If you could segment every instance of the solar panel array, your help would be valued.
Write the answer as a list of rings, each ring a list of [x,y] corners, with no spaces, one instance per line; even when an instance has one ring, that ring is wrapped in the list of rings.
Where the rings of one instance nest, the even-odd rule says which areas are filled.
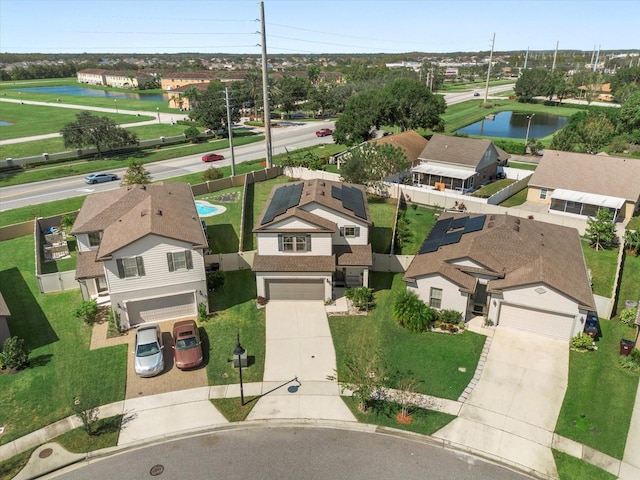
[[[332,197],[342,201],[342,207],[351,211],[358,217],[366,220],[366,212],[364,200],[364,197],[361,190],[355,187],[343,186],[342,187],[332,186],[331,192]]]
[[[299,184],[287,185],[281,187],[276,190],[273,197],[261,222],[261,226],[270,222],[276,217],[284,213],[289,209],[299,204],[303,188],[303,183],[297,183]]]
[[[418,253],[423,254],[437,251],[441,246],[455,244],[459,242],[464,234],[482,230],[486,219],[486,215],[482,215],[477,217],[471,218],[467,216],[458,218],[449,218],[437,221],[428,237],[424,241]]]

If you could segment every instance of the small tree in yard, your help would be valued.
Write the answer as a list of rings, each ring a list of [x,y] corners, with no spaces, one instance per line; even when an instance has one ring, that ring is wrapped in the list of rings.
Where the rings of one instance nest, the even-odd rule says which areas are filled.
[[[96,300],[91,300],[89,301],[83,301],[78,308],[73,311],[73,315],[77,318],[81,319],[88,325],[93,325],[96,319],[98,312],[98,306]]]
[[[151,184],[151,176],[148,170],[145,169],[142,163],[132,160],[129,165],[125,173],[122,181],[120,186]]]
[[[413,332],[422,332],[428,330],[430,323],[436,318],[436,312],[422,301],[415,293],[409,290],[403,290],[396,298],[393,305],[393,312],[399,324],[403,327]]]
[[[612,244],[616,236],[615,233],[615,225],[613,219],[613,215],[608,208],[600,208],[594,217],[590,217],[587,222],[587,227],[584,233],[590,242],[592,247],[596,249],[596,251],[601,250]]]
[[[200,131],[197,127],[191,126],[187,128],[186,128],[184,132],[186,139],[193,143],[198,143],[200,139],[199,137]]]
[[[210,167],[204,171],[203,174],[203,178],[205,182],[207,181],[211,181],[223,178],[223,174],[222,171],[215,167]]]
[[[345,296],[350,299],[355,307],[361,310],[368,310],[371,304],[373,297],[373,290],[367,287],[358,287],[356,288],[352,288],[345,290]]]
[[[25,340],[16,336],[7,338],[4,342],[2,351],[0,354],[0,364],[1,368],[20,369],[24,367],[28,364],[29,349],[25,345]]]
[[[87,397],[82,396],[74,398],[72,403],[72,407],[76,415],[81,421],[84,429],[88,436],[95,436],[97,432],[96,428],[99,420],[99,411],[95,401]]]
[[[625,238],[625,245],[628,250],[632,255],[636,256],[640,255],[640,230],[632,231],[626,229]]]

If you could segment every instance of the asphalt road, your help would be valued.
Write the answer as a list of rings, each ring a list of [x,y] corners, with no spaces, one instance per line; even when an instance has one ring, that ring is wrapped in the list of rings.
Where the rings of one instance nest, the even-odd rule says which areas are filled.
[[[167,480],[236,479],[317,480],[347,479],[352,480],[390,479],[451,480],[521,480],[527,477],[467,455],[392,436],[334,429],[273,427],[232,430],[175,440],[144,448],[132,450],[89,463],[81,463],[45,478],[56,478],[66,480],[84,480],[139,479],[156,477]]]

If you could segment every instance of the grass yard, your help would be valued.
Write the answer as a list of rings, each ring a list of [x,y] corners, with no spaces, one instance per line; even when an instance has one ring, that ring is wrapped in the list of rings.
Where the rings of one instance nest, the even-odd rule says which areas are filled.
[[[0,463],[0,480],[10,480],[16,477],[18,474],[27,464],[29,460],[31,455],[35,450],[34,448],[28,450],[14,456]]]
[[[515,180],[509,179],[502,179],[483,186],[479,189],[471,194],[471,196],[482,198],[488,198],[492,195],[505,188],[515,182]]]
[[[499,206],[506,207],[513,207],[521,205],[526,202],[528,191],[528,187],[527,187],[513,195],[502,202]]]
[[[351,356],[364,359],[379,352],[383,362],[397,370],[402,378],[414,378],[417,382],[417,392],[450,399],[457,399],[473,376],[485,341],[485,337],[468,331],[458,335],[452,335],[426,332],[418,334],[412,333],[402,328],[395,322],[392,312],[393,296],[405,288],[400,275],[373,272],[370,276],[370,285],[375,291],[375,308],[366,316],[344,316],[328,317],[336,352],[339,381],[349,381],[349,374],[344,362]],[[459,367],[464,367],[465,371],[460,371]]]
[[[601,320],[602,337],[597,343],[598,351],[582,353],[571,350],[570,354],[568,386],[556,426],[556,433],[586,445],[619,459],[623,455],[638,384],[638,375],[624,370],[618,365],[620,338],[633,338],[634,330],[626,325],[614,320]]]
[[[94,435],[90,436],[86,433],[84,427],[80,427],[67,432],[51,440],[59,444],[68,451],[74,453],[85,453],[110,447],[117,446],[123,415],[116,415],[108,418],[100,418],[96,423],[94,427],[95,431]]]
[[[587,462],[557,450],[552,450],[558,473],[560,480],[577,480],[581,479],[596,480],[615,480],[617,477],[600,468],[593,465]]]
[[[390,253],[395,217],[396,200],[382,197],[368,196],[369,211],[373,225],[369,230],[369,242],[374,253],[382,253],[386,254]]]
[[[626,255],[624,261],[621,281],[616,309],[616,315],[625,307],[625,300],[631,300],[636,301],[640,300],[640,257],[635,257],[631,255]]]
[[[589,242],[583,239],[581,243],[587,267],[591,271],[592,279],[592,288],[594,294],[606,297],[611,297],[615,277],[618,251],[614,248],[597,251],[589,246]]]
[[[205,200],[215,205],[219,205],[226,208],[226,212],[201,219],[206,223],[209,239],[209,246],[213,253],[233,253],[238,252],[239,246],[239,239],[242,203],[243,186],[239,186],[195,197],[198,200]]]
[[[225,284],[209,296],[213,314],[203,325],[210,346],[209,361],[206,367],[210,385],[239,384],[238,370],[233,367],[232,361],[233,353],[236,343],[237,334],[240,334],[240,340],[248,355],[249,367],[243,369],[243,382],[261,382],[263,377],[265,354],[265,309],[258,309],[256,305],[256,287],[254,275],[249,269],[235,272],[225,272]]]
[[[509,161],[509,162],[508,166],[514,168],[531,171],[535,171],[537,167],[537,164],[529,163],[524,163]]]
[[[640,230],[640,216],[634,216],[636,217],[632,217],[628,224],[626,228],[630,230]]]
[[[406,209],[405,217],[408,222],[408,227],[409,233],[408,237],[404,242],[400,253],[403,255],[414,255],[418,253],[420,247],[431,230],[437,219],[435,215],[438,211],[432,208],[420,206],[416,204],[412,204]],[[418,208],[413,209],[414,205]]]
[[[6,430],[0,438],[0,445],[9,442],[72,414],[72,399],[76,396],[88,396],[98,404],[106,404],[124,399],[127,355],[127,345],[122,345],[91,351],[89,349],[91,330],[72,315],[72,311],[81,301],[80,290],[75,290],[44,295],[39,293],[34,274],[34,247],[32,237],[28,236],[0,242],[0,283],[5,300],[11,313],[8,323],[12,335],[25,339],[27,346],[31,350],[29,367],[15,374],[0,376],[0,415]]]
[[[412,421],[408,424],[399,423],[396,419],[396,414],[401,411],[400,405],[388,402],[379,402],[372,407],[364,414],[358,407],[358,400],[352,397],[341,397],[344,402],[360,423],[373,424],[402,430],[409,431],[423,435],[431,435],[439,430],[456,418],[455,416],[440,412],[416,408],[412,408],[409,413],[412,415]]]

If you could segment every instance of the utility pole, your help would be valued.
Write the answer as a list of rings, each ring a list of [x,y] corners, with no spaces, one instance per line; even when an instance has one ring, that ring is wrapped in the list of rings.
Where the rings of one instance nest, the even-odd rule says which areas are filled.
[[[266,35],[264,11],[264,2],[260,1],[261,23],[261,36],[262,58],[263,103],[266,149],[266,164],[269,169],[273,166],[272,155],[271,124],[269,104],[268,72],[267,65],[267,58]]]
[[[599,63],[600,50],[600,46],[599,44],[598,49],[596,55],[595,63],[593,65],[593,71],[596,72],[598,63]]]
[[[559,44],[559,40],[558,39],[556,46],[556,48],[554,54],[552,66],[552,72],[555,71],[556,61],[558,49]]]
[[[487,76],[486,83],[484,100],[484,104],[486,105],[488,96],[489,81],[491,72],[492,64],[492,59],[495,42],[495,32],[494,32],[492,40],[490,56],[489,60]]]
[[[231,174],[233,178],[235,174],[235,159],[233,141],[233,133],[231,116],[229,99],[228,88],[225,88],[225,93],[227,116],[227,123],[229,143],[231,152]]]
[[[527,51],[525,57],[523,68],[523,70],[526,70],[527,66],[528,59],[529,53],[529,47],[527,47]]]
[[[595,53],[596,49],[596,45],[594,45],[590,62],[590,65],[592,68],[593,69]]]

